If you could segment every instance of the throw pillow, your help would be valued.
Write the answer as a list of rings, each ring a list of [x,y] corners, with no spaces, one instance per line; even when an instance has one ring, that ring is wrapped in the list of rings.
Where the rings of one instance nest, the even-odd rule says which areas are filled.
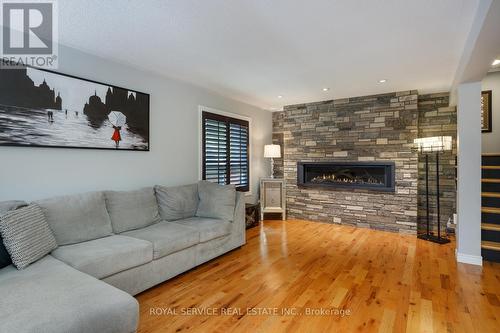
[[[57,245],[55,238],[46,220],[42,210],[36,203],[31,205],[11,211],[0,217],[0,230],[5,246],[11,257],[13,263],[18,269],[22,269],[45,256],[58,246]]]
[[[205,181],[199,181],[198,186],[199,202],[196,216],[200,217],[215,218],[222,219],[228,221],[233,221],[234,217],[235,204],[236,200],[236,191],[234,185],[221,185]]]
[[[25,206],[27,206],[27,203],[23,201],[3,201],[5,202],[0,202],[0,217],[9,211],[12,210]],[[10,256],[5,248],[1,234],[0,235],[0,269],[4,267],[8,266],[13,263],[12,262]]]
[[[177,186],[173,187],[159,186],[155,186],[156,197],[158,202],[159,210],[161,216],[163,220],[171,221],[193,217],[195,216],[198,205],[198,187],[196,183],[191,185]]]

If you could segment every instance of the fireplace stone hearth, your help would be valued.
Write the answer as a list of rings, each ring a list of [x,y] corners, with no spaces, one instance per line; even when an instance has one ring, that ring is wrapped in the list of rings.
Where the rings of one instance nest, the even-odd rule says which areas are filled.
[[[412,149],[418,130],[418,94],[415,90],[370,96],[366,96],[296,105],[285,106],[284,111],[273,114],[273,128],[275,133],[283,133],[283,164],[283,176],[287,182],[287,209],[289,218],[345,224],[404,233],[416,233],[417,223],[417,212],[418,154]],[[322,163],[331,161],[349,163],[376,163],[390,161],[394,162],[394,183],[389,185],[390,191],[378,191],[368,188],[363,189],[339,186],[302,186],[298,180],[298,162]],[[323,172],[314,176],[319,178],[315,180],[320,182],[323,177]]]

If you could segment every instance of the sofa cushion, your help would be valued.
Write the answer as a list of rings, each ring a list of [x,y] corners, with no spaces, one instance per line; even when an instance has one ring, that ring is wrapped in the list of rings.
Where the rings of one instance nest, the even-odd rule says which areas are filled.
[[[107,277],[120,272],[152,261],[153,248],[151,243],[147,241],[130,237],[119,235],[114,235],[98,239],[71,245],[61,246],[51,253],[53,256],[78,270],[100,279]]]
[[[10,211],[0,217],[0,230],[5,246],[9,253],[13,263],[18,269],[22,269],[45,256],[58,246],[53,234],[48,225],[42,210],[36,203],[31,205]]]
[[[158,206],[153,187],[130,191],[105,191],[106,205],[111,221],[114,233],[121,233],[127,231],[145,227],[160,221]]]
[[[9,211],[12,210],[25,206],[27,206],[27,203],[23,201],[14,200],[12,201],[6,201],[0,202],[0,217]],[[6,267],[12,263],[10,256],[5,248],[1,234],[0,235],[0,268]]]
[[[33,333],[101,332],[112,333],[134,332],[137,328],[138,318],[138,302],[128,294],[90,276],[74,269],[49,255],[19,272],[11,265],[0,270],[0,332]]]
[[[128,236],[148,241],[153,244],[153,258],[157,259],[178,251],[188,248],[199,243],[199,231],[195,228],[165,221],[144,228],[123,233],[122,235]]]
[[[199,202],[196,216],[203,217],[221,219],[228,221],[232,221],[234,217],[234,213],[236,200],[236,193],[234,185],[221,185],[205,181],[199,181],[198,186]]]
[[[195,216],[198,205],[198,184],[191,184],[193,185],[177,186],[173,187],[159,186],[160,185],[155,186],[155,190],[161,217],[165,220],[170,221],[187,218]]]
[[[104,196],[102,192],[92,192],[82,194],[63,196],[42,200],[36,202],[43,210],[50,226],[55,236],[58,245],[64,245],[77,243],[107,236],[112,233],[111,223],[105,205]]]
[[[200,242],[206,242],[219,237],[225,236],[230,234],[232,224],[224,220],[218,219],[196,217],[185,219],[169,223],[176,223],[194,228],[199,231],[200,235]]]

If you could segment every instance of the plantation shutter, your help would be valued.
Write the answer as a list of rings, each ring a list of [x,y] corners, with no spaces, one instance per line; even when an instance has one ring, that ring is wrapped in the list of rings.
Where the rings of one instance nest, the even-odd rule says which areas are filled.
[[[238,187],[244,187],[248,188],[249,181],[248,176],[248,127],[248,123],[245,125],[231,123],[229,124],[230,132],[230,184],[234,184]]]
[[[234,184],[239,191],[249,191],[249,158],[248,154],[249,138],[249,125],[248,121],[224,116],[207,112],[202,112],[203,132],[203,157],[202,166],[203,172],[202,176],[204,180],[210,181],[220,184]]]

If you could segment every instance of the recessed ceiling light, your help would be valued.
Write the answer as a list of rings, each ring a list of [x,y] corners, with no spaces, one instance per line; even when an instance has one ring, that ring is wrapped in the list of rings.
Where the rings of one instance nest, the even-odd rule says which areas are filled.
[[[278,96],[276,97],[280,99],[284,97],[282,95],[278,95]]]
[[[382,79],[377,82],[379,83],[385,83],[388,81],[386,79]]]
[[[326,87],[321,89],[325,92],[330,90],[330,88]]]
[[[500,64],[500,59],[495,59],[492,64],[492,66],[495,66]]]

